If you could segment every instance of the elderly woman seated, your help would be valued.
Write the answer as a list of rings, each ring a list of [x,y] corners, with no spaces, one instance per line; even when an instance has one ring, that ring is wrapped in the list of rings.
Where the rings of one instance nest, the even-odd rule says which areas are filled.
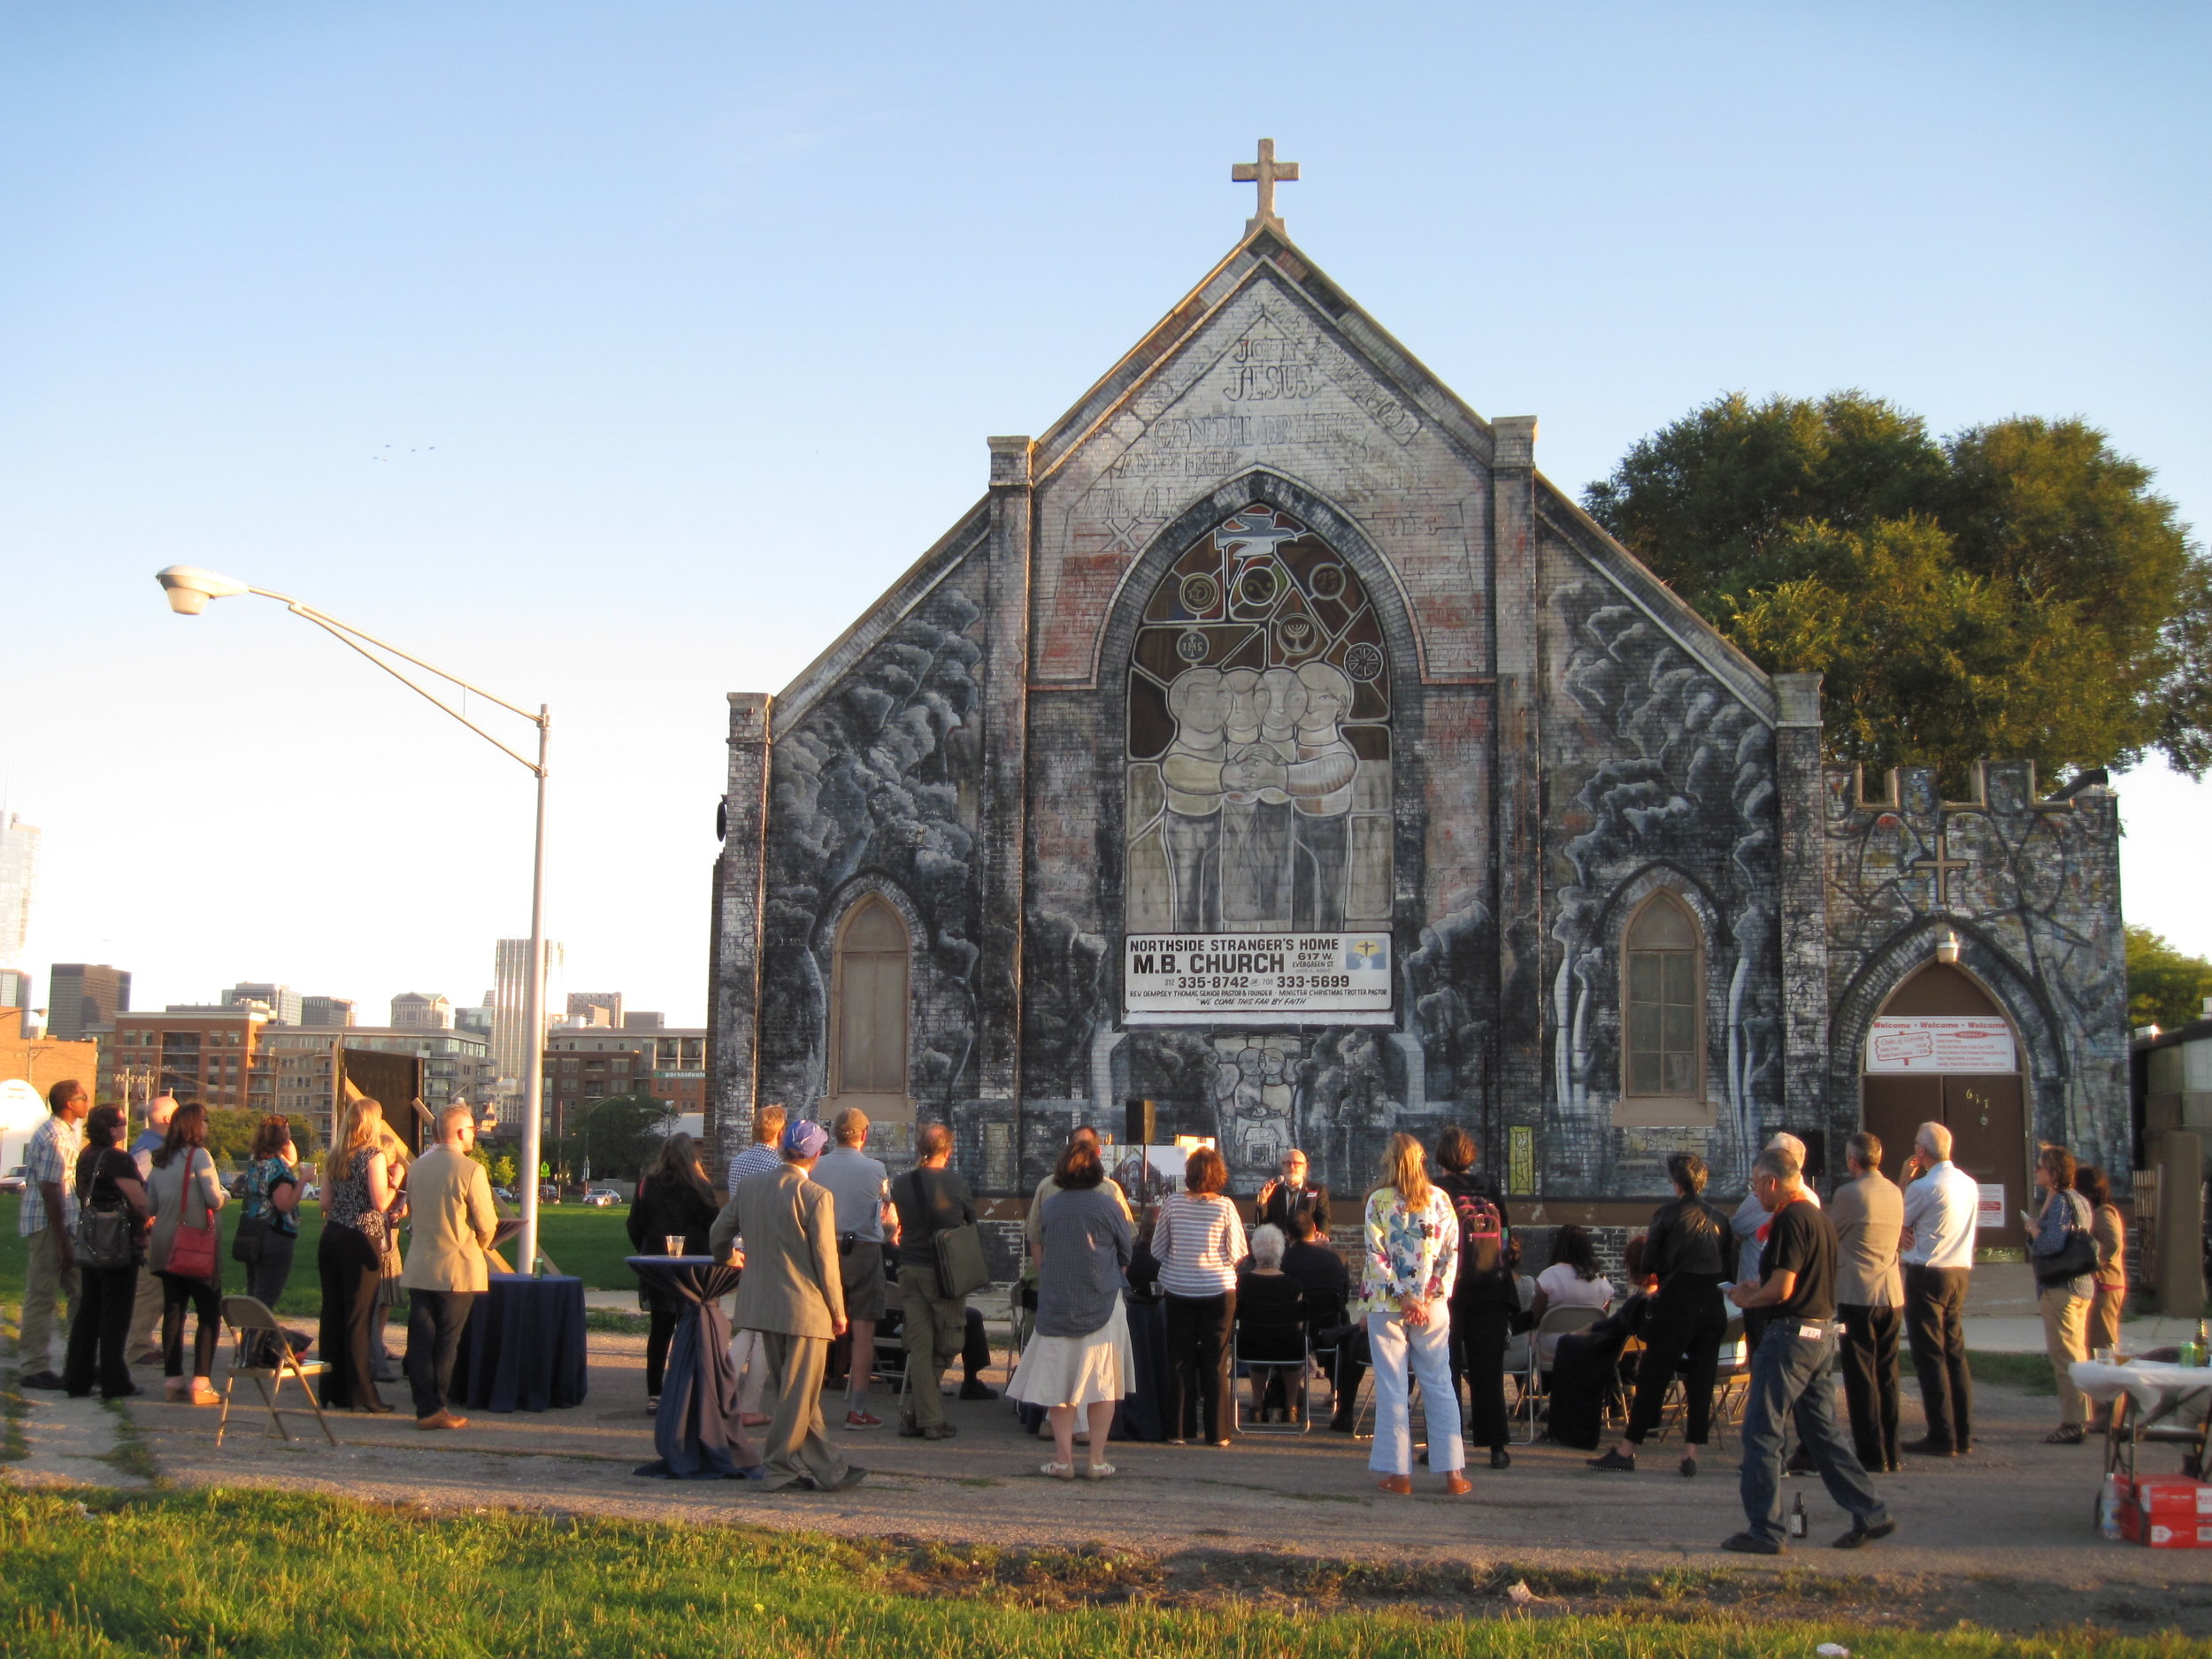
[[[1637,1356],[1625,1352],[1631,1338],[1641,1339],[1650,1318],[1655,1282],[1647,1279],[1643,1269],[1647,1236],[1640,1233],[1628,1240],[1624,1253],[1626,1279],[1633,1293],[1602,1318],[1579,1331],[1559,1336],[1549,1381],[1550,1403],[1547,1424],[1548,1439],[1585,1450],[1594,1450],[1600,1442],[1608,1404],[1632,1383]]]
[[[1303,1288],[1281,1268],[1287,1240],[1281,1229],[1271,1224],[1260,1227],[1251,1235],[1251,1256],[1240,1277],[1235,1315],[1237,1357],[1249,1368],[1254,1419],[1292,1421],[1292,1379],[1301,1377],[1307,1353]]]

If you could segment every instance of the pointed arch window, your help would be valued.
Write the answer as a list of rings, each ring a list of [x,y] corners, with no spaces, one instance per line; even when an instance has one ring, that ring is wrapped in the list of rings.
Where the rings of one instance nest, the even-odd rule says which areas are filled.
[[[905,925],[895,908],[878,895],[868,895],[853,907],[841,926],[834,948],[832,1092],[834,1096],[904,1097],[907,1092],[908,1014],[910,1003],[910,941]]]
[[[1701,935],[1695,917],[1679,899],[1664,891],[1652,895],[1632,916],[1624,934],[1624,1094],[1632,1098],[1699,1099],[1702,1094],[1704,972]]]

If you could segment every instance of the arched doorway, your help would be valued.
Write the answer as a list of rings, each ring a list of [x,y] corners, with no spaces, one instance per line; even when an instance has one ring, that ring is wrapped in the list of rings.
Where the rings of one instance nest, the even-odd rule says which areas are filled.
[[[1942,1122],[1954,1136],[1953,1162],[1986,1187],[2001,1188],[2001,1225],[1993,1225],[1986,1206],[1977,1241],[1979,1246],[2021,1248],[2026,1241],[2016,1212],[2032,1206],[2018,1035],[2004,1011],[1972,976],[1955,966],[1936,962],[1899,985],[1875,1020],[1862,1056],[1863,1122],[1884,1145],[1883,1171],[1897,1179],[1920,1123]]]
[[[908,1025],[910,1002],[910,942],[906,926],[895,910],[879,895],[869,894],[854,905],[840,925],[834,947],[830,1089],[833,1106],[858,1106],[874,1118],[902,1120],[910,1115],[908,1110]]]

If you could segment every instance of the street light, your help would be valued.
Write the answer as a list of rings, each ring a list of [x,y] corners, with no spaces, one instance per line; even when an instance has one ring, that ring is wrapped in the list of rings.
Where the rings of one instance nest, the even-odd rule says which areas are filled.
[[[521,1230],[518,1252],[524,1273],[534,1272],[538,1252],[538,1168],[540,1161],[542,1077],[544,964],[543,903],[549,713],[543,703],[534,714],[289,596],[198,567],[175,565],[156,573],[174,613],[200,616],[210,599],[250,595],[274,599],[296,615],[314,624],[486,740],[532,773],[537,784],[531,912],[531,971],[526,983],[524,1020],[526,1052],[521,1156],[526,1175],[520,1185]],[[430,690],[368,649],[370,645],[531,722],[537,729],[537,750],[534,763]]]

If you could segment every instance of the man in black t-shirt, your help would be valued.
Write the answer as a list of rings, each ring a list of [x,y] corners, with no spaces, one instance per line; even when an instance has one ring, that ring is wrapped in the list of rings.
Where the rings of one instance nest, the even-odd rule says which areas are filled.
[[[1834,1294],[1838,1246],[1832,1224],[1816,1205],[1806,1202],[1798,1158],[1786,1148],[1769,1148],[1754,1163],[1753,1192],[1768,1213],[1757,1286],[1739,1283],[1729,1293],[1737,1307],[1767,1311],[1765,1327],[1751,1358],[1751,1379],[1741,1432],[1741,1493],[1747,1528],[1724,1541],[1722,1548],[1762,1555],[1785,1553],[1781,1490],[1783,1429],[1794,1410],[1801,1436],[1832,1499],[1853,1517],[1853,1529],[1835,1541],[1838,1548],[1854,1548],[1893,1532],[1895,1524],[1835,1421],[1832,1375],[1837,1350]]]

